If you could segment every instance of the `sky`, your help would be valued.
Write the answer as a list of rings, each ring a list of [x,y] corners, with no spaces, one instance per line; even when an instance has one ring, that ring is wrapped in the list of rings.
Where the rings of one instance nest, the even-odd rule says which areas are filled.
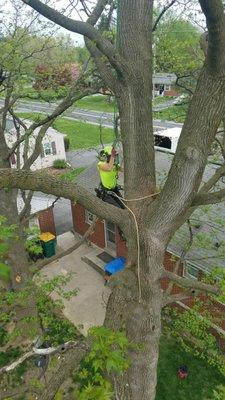
[[[78,6],[76,10],[71,11],[71,3],[79,3],[75,0],[47,0],[48,4],[54,6],[58,10],[66,9],[65,15],[69,15],[73,18],[79,20],[83,19],[84,21],[86,18],[86,14],[82,11],[82,7]],[[199,12],[199,6],[197,0],[187,1],[189,0],[178,0],[178,4],[180,1],[182,5],[177,4],[176,9],[179,15],[188,18],[188,14],[191,10],[192,14],[196,11],[196,22],[201,26],[205,26],[204,20]],[[68,35],[69,34],[73,41],[75,45],[82,46],[84,45],[83,36],[69,31],[61,27],[54,28],[57,33],[63,33]],[[4,10],[7,14],[9,19],[13,9],[12,5],[10,0],[0,0],[0,10]],[[155,4],[159,4],[164,5],[166,4],[167,0],[155,0]],[[21,6],[23,4],[21,0],[12,0]],[[93,6],[95,2],[96,4],[96,0],[92,0],[91,3]],[[188,5],[185,10],[184,5],[186,2]],[[25,6],[29,11],[30,8],[31,7]]]

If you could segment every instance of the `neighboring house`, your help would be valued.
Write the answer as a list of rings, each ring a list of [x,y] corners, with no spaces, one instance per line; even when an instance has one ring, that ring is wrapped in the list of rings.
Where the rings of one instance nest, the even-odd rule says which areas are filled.
[[[179,91],[178,93],[175,83],[176,85],[176,80],[177,78],[175,74],[171,73],[154,73],[153,76],[153,96],[158,96],[158,95],[175,97],[179,95]],[[101,94],[108,95],[113,93],[107,87],[103,87],[99,90]]]
[[[58,159],[62,159],[66,160],[66,156],[64,142],[64,137],[65,135],[61,133],[50,127],[47,131],[42,141],[42,149],[41,153],[31,167],[31,170],[36,170],[52,166],[54,161]],[[16,133],[12,121],[8,119],[7,124],[7,132],[5,136],[6,137],[7,145],[10,147],[12,147],[16,140]],[[35,143],[35,139],[38,133],[40,128],[37,128],[34,132],[29,138],[29,145],[28,156],[32,153]],[[11,164],[12,168],[17,168],[17,158],[16,154],[12,154],[11,159]],[[24,166],[23,165],[23,155],[24,143],[21,143],[20,148],[20,167]],[[21,129],[21,134],[25,133]],[[32,122],[28,122],[28,124]]]
[[[224,219],[224,206],[220,204],[209,206],[206,214],[201,209],[195,211],[192,217],[193,221],[201,219],[201,223],[196,223],[192,234],[201,233],[209,233],[205,248],[200,245],[201,241],[195,240],[191,249],[187,253],[182,264],[179,269],[179,274],[194,279],[201,280],[203,276],[209,273],[217,266],[225,269],[225,260],[223,254],[225,254],[225,222],[224,227],[218,222]],[[114,256],[126,256],[127,249],[125,244],[121,239],[116,225],[107,221],[97,221],[94,232],[90,238],[91,241],[100,248],[108,252]],[[169,244],[165,256],[165,269],[174,270],[175,261],[181,256],[183,250],[187,244],[190,236],[188,227],[185,223],[177,232]],[[78,203],[71,205],[73,218],[74,230],[83,236],[93,220],[93,215]],[[78,176],[77,183],[94,194],[94,188],[98,186],[99,182],[98,172],[95,165],[88,169]],[[165,179],[172,161],[173,156],[167,153],[156,151],[156,165],[158,186]],[[216,302],[214,306],[213,315],[225,313],[225,305],[220,303]],[[212,176],[215,171],[216,166],[211,164],[206,167],[204,176],[204,180]],[[191,298],[179,304],[182,308],[193,305],[193,299]],[[219,330],[222,330],[225,335],[225,319],[220,324]],[[169,283],[165,278],[162,282],[162,288],[165,289]],[[174,286],[173,293],[179,293],[181,289]],[[221,183],[221,187],[225,187],[225,183]],[[202,295],[201,299],[206,299]]]
[[[173,96],[178,96],[178,92],[175,86],[176,80],[176,75],[171,73],[154,73],[153,76],[153,93],[154,95]]]
[[[56,198],[54,196],[42,194],[43,193],[34,192],[31,202],[31,210],[29,218],[29,227],[35,226],[39,227],[41,232],[50,232],[56,236],[56,229],[54,216],[53,209],[52,205]],[[20,193],[17,198],[17,205],[19,214],[23,210],[24,202]]]

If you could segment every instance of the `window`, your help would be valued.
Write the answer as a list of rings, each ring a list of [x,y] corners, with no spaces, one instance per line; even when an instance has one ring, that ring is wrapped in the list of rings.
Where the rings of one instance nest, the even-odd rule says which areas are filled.
[[[116,227],[114,223],[110,222],[106,222],[106,237],[107,247],[112,248],[110,249],[115,249],[116,245]]]
[[[56,144],[53,140],[53,142],[44,143],[42,146],[42,150],[41,155],[43,157],[45,157],[49,155],[53,155],[57,154],[56,148]]]
[[[86,210],[85,211],[85,223],[86,223],[90,225],[92,224],[94,217],[94,215],[90,212]]]
[[[185,276],[193,279],[198,279],[199,275],[199,270],[198,268],[193,266],[194,265],[186,264],[185,267]]]
[[[165,91],[170,91],[171,89],[170,85],[165,85]]]

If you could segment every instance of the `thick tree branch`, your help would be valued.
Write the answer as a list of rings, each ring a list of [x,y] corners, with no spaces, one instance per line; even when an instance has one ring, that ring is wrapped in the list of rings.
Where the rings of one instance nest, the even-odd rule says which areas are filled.
[[[86,38],[85,41],[86,46],[94,60],[94,61],[103,80],[105,84],[106,85],[115,93],[119,93],[120,87],[117,77],[114,75],[112,70],[109,64],[106,61],[108,60],[104,60],[104,56],[93,43],[93,42]]]
[[[88,23],[94,26],[96,24],[99,19],[101,15],[104,10],[105,6],[112,3],[112,0],[98,0],[98,1],[94,9],[90,15],[87,21]]]
[[[221,189],[221,190],[215,192],[209,193],[205,192],[207,193],[202,192],[196,195],[193,201],[192,206],[194,207],[202,205],[206,205],[219,203],[225,201],[225,189]]]
[[[225,62],[225,22],[224,9],[223,4],[221,0],[199,0],[200,5],[204,14],[205,14],[208,32],[208,46],[206,58],[206,62],[211,72],[224,72]]]
[[[97,29],[93,27],[90,23],[81,21],[74,20],[63,15],[59,12],[38,0],[21,0],[26,4],[34,9],[42,15],[52,21],[70,31],[83,35],[87,37],[94,42],[99,49],[108,59],[113,67],[119,72],[123,74],[125,67],[124,61],[111,43],[101,35]],[[91,21],[96,19],[99,14],[96,10],[96,15],[89,17]]]
[[[204,283],[196,280],[192,280],[185,278],[179,276],[169,271],[165,270],[164,269],[163,276],[164,277],[168,278],[177,284],[178,286],[186,288],[193,290],[195,290],[206,293],[211,293],[216,295],[220,294],[220,290],[218,287],[207,284]]]
[[[63,182],[63,181],[49,174],[44,174],[41,172],[33,172],[20,170],[0,169],[0,188],[18,188],[26,190],[39,191],[45,193],[54,195],[57,197],[64,197],[74,202],[78,202],[91,212],[103,219],[107,219],[124,228],[127,221],[130,217],[129,212],[105,203],[87,190],[74,183]]]

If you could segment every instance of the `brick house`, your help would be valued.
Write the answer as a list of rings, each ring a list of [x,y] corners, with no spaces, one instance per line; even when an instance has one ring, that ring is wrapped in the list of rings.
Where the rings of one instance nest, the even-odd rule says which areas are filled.
[[[225,222],[222,228],[217,222],[224,214],[223,206],[219,204],[208,207],[207,214],[205,209],[195,211],[191,218],[192,225],[192,233],[194,237],[192,247],[186,254],[183,262],[179,269],[178,275],[194,279],[201,280],[203,276],[211,272],[215,266],[225,268],[225,259],[221,256],[225,250]],[[97,221],[94,232],[89,239],[97,246],[115,257],[118,256],[126,256],[126,245],[121,239],[117,227],[113,223],[106,221]],[[183,250],[190,240],[190,235],[189,228],[185,223],[177,232],[169,244],[165,253],[165,268],[171,271],[174,271],[175,262],[181,255]],[[91,224],[94,216],[81,205],[77,203],[71,205],[74,229],[82,236]],[[78,184],[94,193],[94,188],[98,186],[99,180],[98,173],[96,166],[92,166],[83,172],[78,178]],[[168,172],[173,156],[167,153],[156,151],[156,166],[158,183],[161,179],[165,179],[165,173]],[[225,315],[225,305],[216,301],[212,306],[213,310],[213,315]],[[209,178],[215,172],[216,166],[209,164],[206,168],[204,180]],[[186,301],[179,302],[179,306],[184,309],[193,305],[193,298],[188,298]],[[214,328],[225,335],[225,318]],[[166,290],[168,283],[168,279],[163,279],[161,283],[162,288]],[[181,288],[173,285],[173,293],[177,293],[181,292]],[[202,243],[202,234],[207,235],[206,243]],[[205,301],[206,297],[200,294],[200,298]]]
[[[179,93],[175,85],[176,81],[176,75],[171,73],[154,73],[153,76],[153,94],[155,95],[159,95],[175,97],[179,95]]]

